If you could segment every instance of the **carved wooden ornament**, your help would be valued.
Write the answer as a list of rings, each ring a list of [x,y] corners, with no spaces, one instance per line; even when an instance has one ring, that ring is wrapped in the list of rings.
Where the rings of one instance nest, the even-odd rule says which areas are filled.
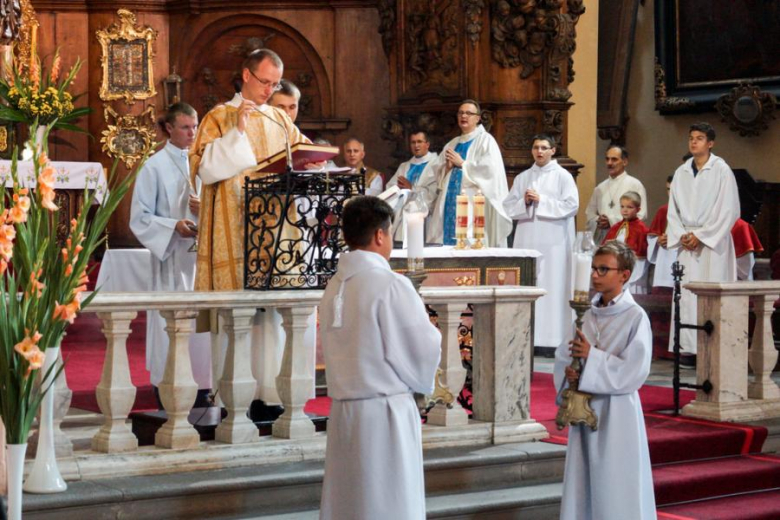
[[[102,149],[109,157],[121,159],[130,170],[138,161],[151,151],[155,144],[155,115],[154,106],[149,106],[145,111],[138,115],[120,115],[110,106],[104,104],[104,117],[107,124],[107,129],[103,131],[101,141],[103,145]]]
[[[762,92],[760,87],[742,84],[722,96],[715,102],[715,108],[720,114],[723,121],[729,124],[730,130],[738,132],[740,136],[757,136],[762,131],[767,129],[769,120],[775,119],[774,112],[777,100],[773,94],[766,92]]]

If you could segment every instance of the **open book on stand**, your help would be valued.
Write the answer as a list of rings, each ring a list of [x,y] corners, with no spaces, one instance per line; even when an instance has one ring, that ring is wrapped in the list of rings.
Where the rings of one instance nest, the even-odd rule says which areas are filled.
[[[292,170],[299,171],[305,170],[305,165],[320,162],[327,161],[339,155],[341,149],[333,146],[302,143],[298,143],[291,146],[292,160]],[[255,171],[269,173],[283,173],[286,169],[287,164],[286,155],[286,150],[282,150],[257,164]]]

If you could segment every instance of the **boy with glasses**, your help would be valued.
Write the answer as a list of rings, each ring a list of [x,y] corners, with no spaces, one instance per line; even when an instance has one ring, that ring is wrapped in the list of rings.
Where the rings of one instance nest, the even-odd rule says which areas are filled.
[[[591,309],[585,316],[582,330],[576,330],[576,339],[557,349],[554,372],[556,388],[562,388],[577,381],[580,391],[592,394],[591,406],[598,418],[598,428],[595,432],[585,425],[570,426],[569,430],[560,518],[564,520],[655,520],[656,515],[652,474],[646,430],[638,390],[644,383],[650,371],[652,350],[652,330],[646,313],[635,301],[625,285],[630,278],[635,262],[634,252],[622,242],[610,241],[600,247],[593,256],[591,282],[598,294],[593,298]],[[570,366],[573,357],[580,358],[583,365],[582,373],[577,373]]]

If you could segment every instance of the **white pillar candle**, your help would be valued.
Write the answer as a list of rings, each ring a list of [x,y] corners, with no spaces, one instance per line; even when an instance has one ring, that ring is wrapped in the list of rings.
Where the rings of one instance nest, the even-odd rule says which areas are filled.
[[[424,240],[424,223],[426,215],[422,213],[406,213],[406,220],[408,239],[408,247],[407,254],[408,258],[423,258]]]
[[[575,255],[575,283],[574,287],[575,293],[581,292],[588,293],[590,286],[590,278],[592,258],[589,254],[577,253]]]

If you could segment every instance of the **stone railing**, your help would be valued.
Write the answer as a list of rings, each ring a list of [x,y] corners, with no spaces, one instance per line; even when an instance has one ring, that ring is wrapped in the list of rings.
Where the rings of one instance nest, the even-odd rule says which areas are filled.
[[[277,443],[268,461],[280,461],[323,456],[324,440],[303,410],[313,383],[310,346],[303,340],[307,322],[322,297],[322,291],[282,291],[273,292],[155,293],[100,293],[84,312],[98,313],[107,342],[102,378],[96,389],[101,424],[91,438],[91,451],[74,451],[58,427],[58,455],[77,462],[64,472],[67,479],[106,475],[108,459],[100,462],[87,459],[115,454],[113,461],[122,461],[126,467],[112,465],[111,474],[131,474],[257,463],[243,447],[228,457],[223,448],[230,445],[249,446],[262,440],[256,427],[246,416],[257,387],[250,369],[252,320],[258,308],[277,308],[282,316],[286,339],[282,367],[275,383],[285,410],[272,426],[272,438],[293,443],[282,450]],[[433,409],[423,438],[426,446],[529,441],[548,437],[545,428],[530,417],[530,384],[532,353],[531,320],[533,304],[545,291],[528,287],[422,288],[423,299],[437,311],[442,332],[442,381],[456,393],[462,388],[466,374],[461,363],[458,336],[461,315],[467,304],[473,304],[474,370],[474,414],[471,421],[457,402],[451,409],[439,404]],[[167,363],[159,391],[169,419],[156,433],[154,457],[164,457],[166,452],[180,454],[166,470],[163,460],[150,464],[148,448],[140,448],[127,420],[137,393],[131,381],[126,345],[131,323],[139,311],[158,309],[167,322],[170,344]],[[228,416],[217,426],[215,442],[202,443],[187,418],[198,391],[191,370],[188,343],[193,317],[202,309],[216,309],[229,339],[217,388]],[[289,455],[298,449],[297,459]]]
[[[752,281],[748,282],[716,283],[694,282],[684,286],[698,296],[698,325],[710,320],[715,327],[711,335],[698,331],[697,366],[697,383],[701,384],[708,379],[714,388],[708,395],[699,389],[695,400],[683,408],[684,415],[720,421],[749,421],[780,417],[780,387],[770,378],[779,357],[773,339],[771,321],[774,302],[780,295],[780,281]],[[750,303],[757,318],[749,350],[748,332]],[[752,379],[748,372],[748,364],[752,372]]]

